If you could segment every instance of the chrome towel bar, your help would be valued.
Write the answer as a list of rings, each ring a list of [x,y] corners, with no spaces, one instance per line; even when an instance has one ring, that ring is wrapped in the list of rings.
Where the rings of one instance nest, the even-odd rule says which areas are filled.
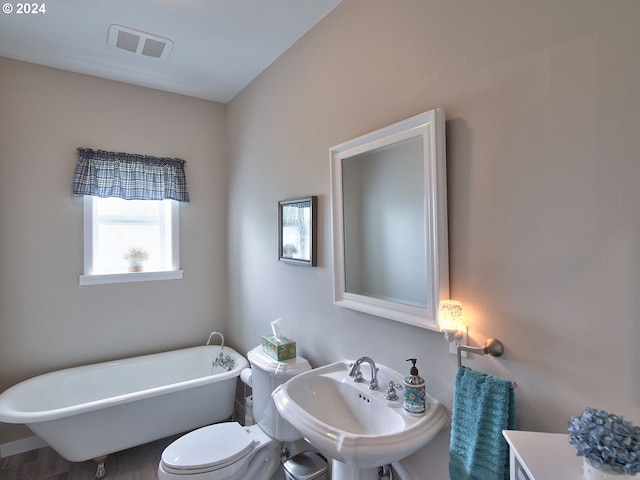
[[[462,357],[461,352],[464,351],[481,355],[489,354],[489,355],[497,357],[501,356],[504,352],[504,346],[502,342],[497,339],[493,338],[488,338],[483,347],[473,347],[466,345],[457,345],[457,353],[458,367],[462,367]]]

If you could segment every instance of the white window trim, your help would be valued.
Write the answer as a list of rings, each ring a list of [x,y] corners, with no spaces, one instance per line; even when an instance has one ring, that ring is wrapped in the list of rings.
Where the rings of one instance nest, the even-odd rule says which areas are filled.
[[[172,202],[172,231],[174,232],[172,242],[172,270],[164,271],[135,272],[110,274],[92,274],[93,266],[93,197],[85,194],[83,209],[84,213],[83,220],[84,254],[84,273],[78,277],[80,286],[89,285],[140,282],[164,280],[174,280],[183,278],[183,270],[179,269],[180,262],[179,257],[179,202],[176,201]]]
[[[183,270],[175,270],[171,271],[149,272],[139,272],[97,275],[80,275],[79,280],[79,285],[95,285],[102,284],[125,283],[164,280],[174,280],[183,278]]]

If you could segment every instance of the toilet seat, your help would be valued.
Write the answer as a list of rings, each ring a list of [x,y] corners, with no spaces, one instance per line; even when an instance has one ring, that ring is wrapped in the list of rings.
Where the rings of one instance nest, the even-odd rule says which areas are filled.
[[[161,458],[161,467],[165,472],[178,475],[190,475],[213,472],[219,469],[223,479],[244,467],[244,462],[239,461],[253,450],[257,443],[254,439],[250,430],[246,429],[236,422],[227,422],[204,427],[191,432],[176,440],[163,451]],[[217,477],[211,475],[212,479]]]

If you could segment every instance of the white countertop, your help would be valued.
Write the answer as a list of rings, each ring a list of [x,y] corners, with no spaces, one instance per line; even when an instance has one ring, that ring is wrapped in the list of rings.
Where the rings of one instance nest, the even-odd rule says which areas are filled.
[[[521,467],[529,477],[530,480],[583,480],[582,465],[582,457],[576,455],[576,450],[569,442],[567,434],[560,434],[506,430],[502,432],[509,445],[511,454],[515,456]]]

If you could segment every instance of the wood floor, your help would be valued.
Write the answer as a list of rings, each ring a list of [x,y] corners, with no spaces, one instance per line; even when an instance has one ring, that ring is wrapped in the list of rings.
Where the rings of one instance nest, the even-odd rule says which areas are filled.
[[[40,449],[0,459],[0,480],[95,480],[96,464],[92,461],[77,463],[67,461],[49,447],[45,447]],[[105,466],[107,473],[105,480],[157,480],[156,473],[162,450],[179,436],[173,436],[167,438],[112,454],[106,459]]]
[[[0,459],[0,480],[95,480],[96,464],[92,461],[76,463],[67,461],[49,447],[40,449]],[[109,455],[106,461],[105,466],[107,473],[104,480],[157,480],[157,469],[163,449],[181,435],[177,435]],[[273,476],[272,480],[285,480],[284,474],[281,469]]]

